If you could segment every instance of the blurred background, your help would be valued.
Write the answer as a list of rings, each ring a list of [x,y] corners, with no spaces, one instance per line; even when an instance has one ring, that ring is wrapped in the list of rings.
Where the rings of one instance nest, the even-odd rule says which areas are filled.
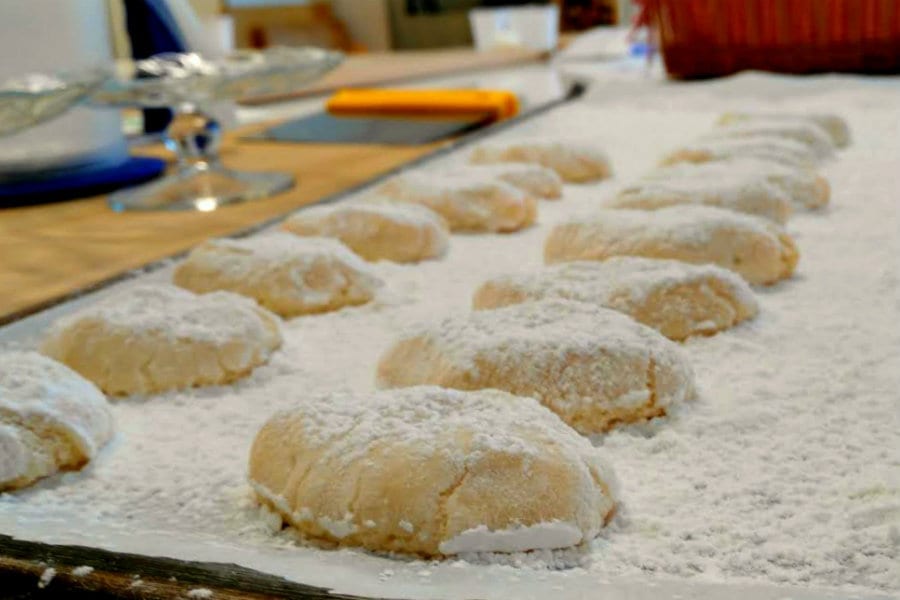
[[[261,48],[270,45],[293,45],[314,44],[352,52],[437,48],[469,45],[474,42],[469,13],[474,9],[507,6],[529,6],[536,9],[552,5],[558,10],[560,29],[564,32],[584,30],[595,26],[628,23],[634,10],[629,0],[548,0],[543,2],[506,0],[188,0],[199,17],[211,31],[220,31],[224,39],[240,48]]]

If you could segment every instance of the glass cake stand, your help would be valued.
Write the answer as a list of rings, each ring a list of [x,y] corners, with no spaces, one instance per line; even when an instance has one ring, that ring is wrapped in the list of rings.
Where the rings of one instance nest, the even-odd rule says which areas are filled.
[[[266,197],[290,188],[294,179],[290,174],[271,172],[243,172],[224,167],[217,156],[222,128],[208,112],[208,106],[214,102],[257,95],[289,92],[316,79],[337,66],[344,56],[340,53],[314,48],[273,48],[263,51],[240,51],[222,59],[208,60],[194,53],[163,54],[121,66],[117,74],[103,82],[90,96],[90,102],[97,106],[144,108],[172,108],[174,116],[165,134],[165,145],[178,156],[175,172],[151,183],[110,194],[109,203],[114,210],[196,210],[208,212],[221,206]]]
[[[101,69],[88,70],[51,76],[40,74],[29,74],[0,84],[0,137],[13,134],[49,120],[65,112],[70,108],[84,100],[108,78],[108,73]]]

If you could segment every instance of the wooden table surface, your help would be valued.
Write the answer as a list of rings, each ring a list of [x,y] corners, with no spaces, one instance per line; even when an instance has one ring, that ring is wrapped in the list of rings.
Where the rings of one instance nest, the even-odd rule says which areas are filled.
[[[225,166],[247,170],[291,172],[297,180],[293,189],[269,198],[221,208],[212,212],[136,212],[116,213],[109,209],[104,197],[68,202],[2,210],[0,215],[0,323],[35,310],[75,291],[91,286],[127,271],[184,251],[208,238],[227,234],[290,212],[294,209],[361,184],[435,150],[436,144],[411,147],[367,145],[298,144],[237,140],[243,130],[226,136],[221,150]]]
[[[436,150],[441,144],[402,146],[316,144],[292,144],[238,139],[262,126],[258,124],[225,134],[221,154],[226,167],[251,171],[279,171],[292,173],[297,180],[294,189],[267,199],[226,207],[210,213],[185,212],[115,213],[108,208],[103,197],[29,207],[0,210],[0,325],[44,308],[75,292],[91,287],[133,269],[186,250],[207,238],[228,234],[286,214],[299,207],[351,189]],[[454,49],[443,51],[412,52],[350,56],[344,65],[312,87],[297,92],[297,97],[345,86],[363,85],[477,69],[496,68],[537,61],[542,54],[527,50],[480,53],[470,49]]]

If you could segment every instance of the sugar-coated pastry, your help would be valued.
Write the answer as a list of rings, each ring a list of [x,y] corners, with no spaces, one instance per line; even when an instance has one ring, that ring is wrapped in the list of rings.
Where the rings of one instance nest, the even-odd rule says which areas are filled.
[[[381,388],[433,385],[465,390],[492,388],[534,398],[558,414],[562,420],[584,435],[604,432],[618,424],[636,422],[666,414],[668,407],[690,399],[694,396],[693,372],[676,344],[624,314],[592,304],[560,299],[547,299],[453,317],[407,330],[380,358],[376,379]]]
[[[571,139],[550,140],[542,139],[524,139],[505,142],[491,142],[476,147],[470,156],[470,162],[474,164],[493,164],[510,162],[538,164],[553,170],[565,181],[571,183],[586,183],[609,178],[612,174],[612,168],[609,159],[603,150],[583,140]]]
[[[679,261],[626,256],[619,256],[602,261],[577,261],[551,265],[535,271],[501,276],[485,281],[474,294],[473,308],[488,309],[550,298],[559,298],[590,303],[620,311],[674,340],[682,340],[693,335],[709,335],[731,327],[756,315],[758,311],[758,304],[750,287],[738,274],[714,265],[695,265]]]
[[[637,256],[678,260],[696,264],[715,264],[736,272],[753,284],[770,284],[791,276],[800,256],[793,240],[779,225],[765,219],[709,206],[688,205],[665,208],[655,211],[629,210],[599,210],[589,217],[561,223],[552,229],[545,241],[544,256],[547,264],[581,260],[603,260],[615,256]]]
[[[452,231],[497,232],[513,232],[535,223],[537,215],[537,200],[516,187],[490,176],[462,177],[455,175],[418,171],[397,175],[379,187],[376,192],[396,202],[422,205],[440,214],[445,220]]]
[[[249,477],[258,499],[306,537],[373,550],[441,556],[480,552],[516,552],[573,546],[594,538],[615,510],[615,477],[597,449],[534,400],[493,390],[467,392],[434,387],[413,387],[405,389],[306,396],[300,389],[295,407],[273,415],[255,437],[250,454]]]
[[[129,287],[77,312],[63,317],[53,324],[43,340],[41,352],[67,365],[111,395],[146,394],[187,387],[225,384],[246,376],[256,367],[267,362],[272,352],[282,345],[280,319],[250,299],[230,292],[216,292],[198,295],[170,284],[145,284]]]
[[[93,458],[112,436],[114,423],[106,398],[96,386],[68,367],[36,352],[0,351],[0,490],[25,487],[38,479],[60,471],[80,468]]]
[[[392,203],[356,202],[316,206],[296,212],[284,221],[283,228],[297,235],[336,238],[365,260],[372,261],[385,260],[401,263],[408,263],[439,258],[444,255],[449,243],[449,229],[441,216],[426,207],[410,204]]]
[[[197,293],[221,290],[237,293],[255,299],[262,306],[284,317],[333,311],[344,307],[364,304],[372,300],[382,283],[367,264],[337,239],[320,237],[304,237],[285,232],[277,232],[243,239],[223,239],[211,240],[195,248],[176,269],[172,280],[178,285]]]

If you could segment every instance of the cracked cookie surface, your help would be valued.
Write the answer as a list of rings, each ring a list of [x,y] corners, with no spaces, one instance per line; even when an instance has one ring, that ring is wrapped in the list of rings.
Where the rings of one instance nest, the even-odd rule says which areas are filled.
[[[284,231],[245,239],[221,239],[208,241],[195,248],[176,270],[172,280],[179,286],[197,293],[225,290],[252,298],[265,308],[285,317],[327,312],[350,306],[365,304],[373,299],[382,282],[370,269],[369,265],[337,239],[322,237],[302,237]]]
[[[228,292],[215,292],[199,295],[169,284],[143,284],[126,288],[84,309],[63,317],[51,326],[42,343],[41,352],[65,364],[111,395],[147,394],[182,388],[225,384],[248,375],[254,368],[266,362],[273,351],[282,345],[280,319],[248,298]]]
[[[758,314],[758,304],[748,284],[736,274],[714,265],[694,265],[678,261],[622,256],[601,261],[578,261],[548,266],[536,271],[499,276],[483,283],[474,295],[473,308],[488,309],[548,298],[560,298],[590,303],[619,311],[677,341],[695,335],[709,335],[731,327]]]
[[[614,511],[616,481],[601,453],[533,399],[513,396],[498,390],[462,391],[426,386],[375,392],[338,392],[299,399],[295,407],[273,415],[257,434],[250,453],[249,478],[259,501],[279,514],[284,521],[308,538],[373,550],[414,553],[429,556],[451,555],[469,552],[514,552],[572,546],[594,538]]]
[[[59,471],[80,468],[96,455],[113,434],[113,419],[106,399],[99,389],[68,367],[35,352],[5,351],[0,354],[0,490],[24,487],[41,478]]]
[[[536,399],[556,413],[568,424],[583,434],[601,433],[620,423],[630,423],[665,414],[669,406],[692,398],[694,394],[692,370],[678,347],[657,332],[614,310],[571,300],[549,299],[474,313],[412,328],[403,335],[380,358],[377,376],[379,387],[390,388],[427,384],[465,390],[493,388]]]
[[[799,259],[799,253],[793,239],[777,224],[764,219],[719,208],[695,205],[666,207],[655,211],[605,209],[596,211],[589,216],[562,223],[552,229],[545,240],[544,257],[547,264],[581,260],[604,260],[613,256],[640,256],[648,258],[672,259],[694,264],[713,264],[736,272],[751,284],[771,284],[791,276]]]

